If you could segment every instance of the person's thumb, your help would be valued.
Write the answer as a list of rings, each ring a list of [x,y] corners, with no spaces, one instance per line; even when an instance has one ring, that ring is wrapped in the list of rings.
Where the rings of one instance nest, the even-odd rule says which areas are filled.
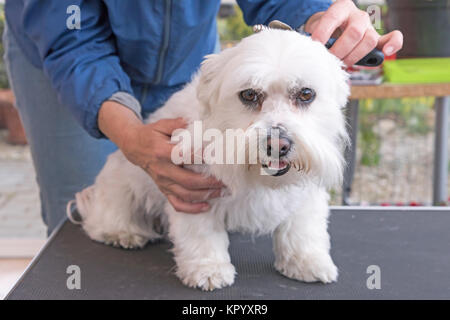
[[[158,121],[154,123],[154,129],[166,135],[171,136],[173,132],[177,129],[181,128],[185,128],[187,124],[185,120],[184,119],[180,117],[181,118],[171,119],[163,119]]]

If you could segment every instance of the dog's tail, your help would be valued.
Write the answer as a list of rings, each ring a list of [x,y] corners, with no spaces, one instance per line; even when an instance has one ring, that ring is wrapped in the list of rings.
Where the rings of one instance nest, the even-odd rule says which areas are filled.
[[[75,199],[68,201],[66,209],[66,214],[69,220],[70,221],[75,224],[80,225],[83,223],[83,217],[87,215],[92,205],[93,200],[93,196],[94,186],[89,186],[91,187],[86,188],[79,192],[75,194]]]

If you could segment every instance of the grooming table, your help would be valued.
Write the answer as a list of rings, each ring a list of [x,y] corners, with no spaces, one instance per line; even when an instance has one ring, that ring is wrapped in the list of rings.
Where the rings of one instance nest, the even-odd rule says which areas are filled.
[[[254,238],[232,233],[230,246],[231,258],[238,273],[234,286],[210,292],[184,287],[174,274],[174,265],[168,241],[148,245],[142,250],[127,250],[115,248],[91,241],[79,227],[66,221],[52,235],[45,246],[9,294],[6,299],[253,299],[450,299],[450,208],[375,208],[363,210],[355,207],[337,207],[332,209],[330,228],[332,243],[332,256],[340,271],[339,282],[326,285],[319,283],[304,283],[289,279],[281,275],[274,269],[271,238],[266,237]],[[81,289],[68,290],[66,283],[69,276],[66,272],[69,265],[78,265],[81,271]],[[381,273],[381,289],[367,289],[367,280],[371,275],[366,272],[369,265],[379,266]]]

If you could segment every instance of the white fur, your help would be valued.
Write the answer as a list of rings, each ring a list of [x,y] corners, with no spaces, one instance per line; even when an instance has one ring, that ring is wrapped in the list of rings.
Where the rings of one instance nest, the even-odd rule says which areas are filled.
[[[166,118],[183,117],[189,121],[203,120],[204,129],[217,128],[223,132],[228,128],[253,130],[281,124],[295,143],[288,160],[303,165],[304,170],[299,172],[293,168],[285,175],[278,177],[260,175],[260,165],[190,165],[192,170],[217,177],[227,185],[232,195],[211,200],[211,211],[201,214],[188,214],[176,212],[148,175],[141,169],[128,162],[120,150],[110,156],[94,185],[77,194],[77,205],[82,216],[84,229],[92,239],[124,248],[142,247],[148,242],[162,237],[157,228],[167,229],[174,246],[173,252],[177,266],[176,273],[184,284],[208,291],[233,284],[236,271],[230,260],[227,231],[238,231],[256,234],[272,234],[274,239],[275,268],[287,277],[309,282],[314,281],[331,282],[336,280],[338,272],[329,254],[330,242],[327,227],[329,210],[327,188],[340,183],[344,164],[341,154],[342,148],[347,140],[344,120],[341,109],[346,103],[349,92],[346,73],[342,69],[342,64],[319,43],[291,31],[269,30],[248,37],[236,46],[216,55],[207,56],[200,71],[184,89],[172,96],[168,102],[150,117],[149,123]],[[315,101],[306,108],[299,108],[289,99],[287,91],[294,84],[315,89],[317,96]],[[242,104],[237,93],[251,87],[258,87],[266,92],[267,96],[260,111],[252,110]]]

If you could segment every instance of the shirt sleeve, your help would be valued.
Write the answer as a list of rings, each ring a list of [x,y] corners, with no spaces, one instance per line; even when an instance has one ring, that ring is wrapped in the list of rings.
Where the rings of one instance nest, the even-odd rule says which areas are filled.
[[[67,106],[84,129],[92,136],[98,138],[105,137],[99,130],[97,122],[98,112],[103,102],[119,91],[133,95],[130,79],[121,67],[114,38],[109,22],[106,9],[102,0],[60,0],[54,1],[24,0],[22,19],[23,26],[26,34],[38,48],[44,71],[51,81],[52,85],[56,90],[61,103]],[[80,21],[79,28],[70,28],[69,22],[77,12],[72,10],[77,5]]]
[[[243,12],[245,21],[249,25],[263,24],[266,25],[273,20],[279,20],[289,25],[293,28],[296,29],[305,23],[309,17],[318,12],[327,10],[332,3],[332,0],[249,0],[236,0]]]
[[[143,119],[141,113],[141,106],[138,100],[133,96],[126,92],[115,92],[108,100],[120,103],[122,105],[133,111],[140,120],[143,121]]]

